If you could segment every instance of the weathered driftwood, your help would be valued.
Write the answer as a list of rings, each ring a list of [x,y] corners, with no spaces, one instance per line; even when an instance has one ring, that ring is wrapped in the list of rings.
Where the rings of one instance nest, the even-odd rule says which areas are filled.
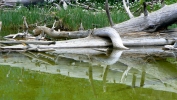
[[[9,50],[26,50],[41,51],[45,51],[57,49],[68,48],[77,48],[98,47],[108,47],[112,46],[112,42],[108,39],[104,38],[96,37],[89,36],[91,37],[76,39],[74,39],[62,41],[56,41],[55,44],[53,44],[54,42],[51,41],[47,42],[48,41],[41,42],[43,41],[37,42],[38,41],[30,42],[24,42],[24,43],[28,45],[23,45],[23,42],[14,42],[14,43],[18,43],[22,45],[21,46],[19,45],[8,46],[0,47],[0,49],[4,50],[8,49]],[[124,45],[129,47],[132,46],[160,46],[169,44],[173,44],[175,41],[176,40],[168,39],[167,40],[162,38],[158,39],[149,39],[143,38],[145,39],[139,39],[131,40],[123,39],[123,43]],[[0,42],[1,43],[8,43],[11,41],[7,42],[3,41],[4,42]],[[45,44],[51,44],[49,45],[43,45]],[[10,44],[12,44],[11,42]]]
[[[0,41],[1,44],[23,44],[21,43],[30,44],[43,45],[45,45],[55,44],[55,41],[33,41],[35,40],[31,41],[21,40],[19,41]]]
[[[109,37],[111,40],[114,48],[121,48],[128,49],[123,46],[124,45],[129,46],[133,46],[152,45],[163,45],[170,44],[174,43],[174,40],[168,39],[167,40],[168,36],[166,35],[162,35],[160,34],[157,36],[153,34],[149,34],[147,33],[145,34],[140,32],[146,31],[150,32],[154,32],[165,29],[165,28],[174,23],[177,21],[177,10],[174,8],[177,8],[177,3],[167,6],[164,7],[157,11],[151,13],[146,16],[142,16],[136,17],[122,23],[117,24],[112,26],[112,28],[108,27],[100,28],[92,30],[78,31],[71,32],[55,31],[54,29],[48,28],[45,26],[37,26],[35,30],[33,31],[35,36],[43,32],[47,34],[52,37],[56,38],[82,38],[86,37],[90,34],[95,35],[93,36]],[[135,35],[130,33],[134,33],[135,32],[139,32],[138,35],[139,36],[134,37]],[[115,34],[120,34],[120,36],[118,35]],[[122,43],[122,39],[123,41],[123,45]],[[78,41],[77,39],[75,40]],[[90,41],[92,40],[87,40]]]
[[[38,45],[31,44],[23,45],[24,44],[9,46],[0,47],[0,49],[4,50],[5,49],[9,49],[13,50],[14,49],[19,50],[17,49],[22,50],[20,49],[31,50],[40,51],[42,49],[47,49],[45,50],[52,49],[67,48],[77,48],[86,47],[84,48],[89,47],[101,47],[110,46],[113,44],[110,41],[110,40],[98,37],[94,37],[90,36],[90,37],[78,39],[67,40],[63,41],[56,41],[55,44],[47,45],[42,45],[38,44]]]
[[[174,37],[176,37],[175,31],[174,33],[152,34],[150,34],[146,32],[139,32],[137,33],[132,33],[122,34],[121,37],[124,45],[127,46],[131,46],[154,45],[162,45],[171,44],[175,42]],[[61,38],[83,38],[88,35],[85,34],[90,34],[92,30],[84,31],[64,32],[66,31],[59,32],[59,31],[52,30],[50,33],[51,29],[44,26],[36,26],[38,27],[34,30],[34,34],[41,33],[36,31],[43,30],[44,30],[45,33],[52,37]],[[108,28],[102,28],[93,30],[92,34],[98,36],[103,36],[106,31],[104,30],[107,30],[107,34],[112,34],[108,37],[113,38],[112,40],[117,40],[120,39],[113,35],[112,32],[108,29],[112,29],[107,27]],[[91,41],[93,41],[92,38],[88,39],[89,38],[85,39],[84,39],[86,43],[86,41],[87,40],[87,43]],[[73,39],[72,42],[81,40],[79,39]],[[100,42],[95,42],[94,45],[98,44]],[[109,43],[105,43],[105,44],[105,46],[110,46],[106,44],[110,44]],[[80,44],[84,44],[87,45],[83,42],[80,42]],[[67,40],[68,45],[69,47],[69,43]],[[95,41],[96,38],[94,38],[94,41]],[[104,42],[106,39],[105,37]],[[102,40],[97,40],[100,41]],[[108,40],[107,42],[109,42]],[[111,41],[113,42],[115,41]],[[59,41],[58,43],[60,43]],[[61,43],[63,43],[62,41]]]
[[[78,37],[86,37],[82,35],[84,31],[86,33],[88,34],[85,36],[91,35],[105,37],[109,37],[111,40],[114,48],[129,49],[125,47],[122,43],[122,41],[119,35],[116,30],[110,27],[104,28],[99,30],[95,29],[95,30],[82,31],[68,32],[64,32],[56,31],[52,29],[48,28],[45,26],[37,26],[37,28],[33,31],[35,36],[36,35],[40,34],[40,32],[45,31],[43,32],[49,35],[49,36],[57,38],[57,37],[59,38],[63,37],[61,38],[73,37],[71,38],[77,37],[77,39],[79,34],[80,36]],[[92,40],[88,40],[87,41],[88,37],[85,42],[87,42],[88,45],[89,41],[90,41]],[[94,46],[95,43],[97,44],[97,42],[94,43],[92,45]],[[82,43],[83,42],[79,43],[81,45]],[[87,43],[83,43],[84,45]],[[71,46],[71,47],[73,46],[69,45],[67,46]],[[77,33],[79,32],[80,34]],[[99,46],[100,47],[102,44]],[[77,35],[74,35],[75,34]]]
[[[176,22],[177,20],[177,12],[176,7],[177,9],[177,3],[171,5],[169,5],[162,8],[154,12],[148,14],[148,16],[141,16],[133,18],[130,19],[130,20],[114,25],[113,28],[117,30],[119,34],[129,33],[134,32],[138,32],[145,31],[152,32],[159,31],[165,29],[170,25]]]

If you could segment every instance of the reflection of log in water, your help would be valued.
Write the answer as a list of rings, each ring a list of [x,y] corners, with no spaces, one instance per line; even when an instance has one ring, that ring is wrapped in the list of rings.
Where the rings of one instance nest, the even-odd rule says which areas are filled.
[[[134,72],[133,74],[132,77],[133,75],[132,80],[132,87],[135,88],[136,84],[136,76]]]
[[[97,95],[94,85],[93,81],[93,77],[92,66],[89,66],[89,71],[88,69],[89,74],[89,78],[92,89],[95,97],[97,97]]]
[[[145,58],[151,54],[157,53],[161,55],[169,56],[173,56],[170,53],[168,54],[159,49],[155,49],[152,51],[144,51],[147,49],[141,50],[136,50],[132,49],[127,51],[114,51],[108,55],[106,54],[104,50],[99,49],[89,51],[86,54],[86,51],[77,49],[74,52],[74,49],[70,51],[66,52],[66,48],[62,53],[62,48],[59,53],[58,51],[57,51],[42,53],[29,52],[25,53],[10,53],[7,55],[5,62],[3,56],[5,54],[0,54],[0,64],[3,65],[9,65],[13,67],[24,67],[24,69],[29,69],[31,70],[44,72],[56,74],[60,74],[68,76],[68,72],[69,73],[69,77],[84,78],[89,79],[91,83],[92,84],[93,84],[93,80],[99,80],[103,81],[103,90],[106,91],[106,83],[120,83],[120,81],[124,72],[126,72],[126,80],[121,84],[125,84],[134,87],[138,87],[142,86],[148,88],[146,87],[151,87],[159,90],[160,89],[167,91],[171,91],[175,92],[177,86],[176,81],[175,79],[171,80],[172,77],[177,76],[176,72],[177,72],[175,69],[172,70],[169,68],[159,65],[159,63],[147,63]],[[92,75],[88,73],[88,65],[91,67],[90,70],[92,69]],[[77,59],[75,58],[79,58],[79,56],[83,58],[81,59]],[[89,58],[91,57],[92,61],[91,63]],[[164,86],[164,83],[166,83],[167,87]],[[36,66],[38,62],[39,66]],[[28,56],[29,57],[25,57],[24,55]],[[132,56],[127,56],[131,54]],[[96,64],[91,64],[94,62]],[[103,67],[103,66],[107,66],[108,67]],[[81,56],[85,56],[85,58],[83,57]],[[126,70],[129,69],[129,71]]]
[[[103,77],[103,91],[106,92],[106,88],[107,76],[109,69],[109,65],[104,68]]]
[[[144,67],[142,67],[142,72],[140,84],[140,87],[143,87],[144,85],[145,79],[145,75],[146,73]]]

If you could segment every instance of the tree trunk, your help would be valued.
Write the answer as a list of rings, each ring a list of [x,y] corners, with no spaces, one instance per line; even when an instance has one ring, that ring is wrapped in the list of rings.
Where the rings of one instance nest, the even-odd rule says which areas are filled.
[[[120,35],[122,34],[136,32],[146,31],[147,32],[154,32],[159,31],[165,29],[170,25],[176,22],[177,22],[177,12],[176,7],[177,9],[177,3],[174,4],[170,5],[169,5],[162,8],[156,11],[149,14],[147,15],[149,16],[143,16],[143,15],[138,17],[132,18],[130,20],[114,25],[113,28],[117,30],[117,31]]]

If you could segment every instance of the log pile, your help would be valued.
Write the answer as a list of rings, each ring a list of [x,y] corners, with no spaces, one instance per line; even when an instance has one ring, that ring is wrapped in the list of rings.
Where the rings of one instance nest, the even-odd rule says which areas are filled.
[[[62,48],[70,48],[91,47],[106,47],[113,46],[114,48],[123,49],[130,49],[126,47],[135,46],[158,46],[171,45],[176,42],[175,36],[176,38],[176,32],[167,33],[163,31],[172,24],[177,22],[177,10],[174,8],[177,8],[177,3],[174,4],[165,6],[162,8],[154,12],[144,15],[137,17],[133,17],[129,20],[118,24],[111,24],[112,26],[111,27],[107,27],[95,29],[76,31],[65,31],[55,30],[55,26],[56,20],[54,23],[52,28],[51,28],[44,26],[36,26],[36,28],[32,31],[34,32],[34,36],[38,36],[36,37],[31,37],[29,38],[28,33],[25,33],[24,36],[27,39],[31,39],[27,42],[21,41],[17,43],[24,43],[27,45],[20,46],[22,49],[29,50],[51,49]],[[45,45],[41,45],[41,44],[45,44],[46,41],[43,43],[40,41],[40,43],[36,45],[37,41],[44,39],[45,38],[45,34],[46,34],[52,38],[62,39],[67,38],[71,39],[72,40],[53,41],[49,41],[49,43],[54,43],[56,44]],[[1,49],[15,48],[13,47],[15,46],[8,46],[4,47],[1,47]],[[27,24],[24,19],[26,29],[27,27],[26,23]],[[4,41],[0,41],[0,43],[5,43]],[[13,40],[15,36],[16,38],[16,35],[13,36]],[[34,42],[29,42],[32,41]],[[13,42],[16,43],[18,42]],[[35,42],[35,47],[34,45]]]

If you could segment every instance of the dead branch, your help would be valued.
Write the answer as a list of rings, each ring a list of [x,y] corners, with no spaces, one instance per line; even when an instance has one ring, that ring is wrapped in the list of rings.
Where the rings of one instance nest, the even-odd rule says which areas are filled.
[[[55,5],[56,7],[60,12],[61,8],[60,5],[56,3],[53,3],[54,7]]]
[[[146,2],[143,2],[143,4],[144,16],[148,16],[148,14]]]
[[[59,4],[61,4],[62,3],[64,11],[65,10],[66,10],[68,6],[66,2],[64,1],[66,0],[60,0]]]
[[[110,25],[113,26],[114,25],[111,17],[110,14],[108,2],[108,0],[106,0],[105,7],[106,12]]]
[[[126,0],[123,0],[124,9],[125,9],[130,18],[134,18],[134,17],[129,8],[129,5],[128,7],[126,3],[130,4],[129,3],[129,0],[127,0],[127,2],[124,1]]]
[[[27,17],[23,16],[23,23],[24,27],[22,28],[28,29],[29,28],[27,23],[26,18]]]

